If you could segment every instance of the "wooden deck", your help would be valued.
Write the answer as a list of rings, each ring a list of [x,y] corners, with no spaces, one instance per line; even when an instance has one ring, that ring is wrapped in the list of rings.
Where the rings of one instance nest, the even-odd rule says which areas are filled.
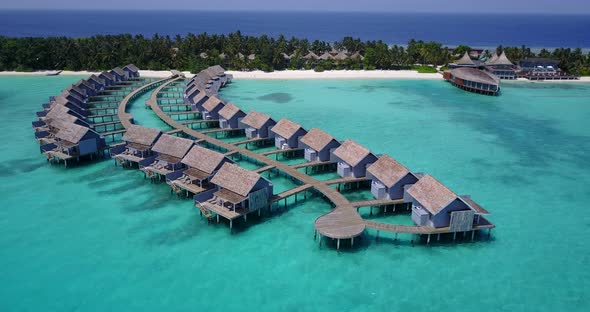
[[[257,173],[262,173],[266,171],[271,170],[275,168],[277,168],[273,165],[269,165],[262,167],[255,170],[253,171]]]
[[[423,234],[438,234],[453,233],[449,227],[436,228],[428,226],[398,225],[386,223],[365,220],[365,224],[367,228],[385,232],[398,233]],[[476,230],[489,229],[494,228],[494,225],[487,225],[475,226],[472,230]]]
[[[191,193],[196,194],[200,193],[207,190],[195,184],[192,184],[184,183],[178,180],[175,180],[170,183],[180,189],[187,191]]]
[[[278,201],[285,199],[289,197],[308,190],[313,188],[314,186],[310,184],[304,184],[286,191],[278,194],[272,197],[271,201],[275,202]]]

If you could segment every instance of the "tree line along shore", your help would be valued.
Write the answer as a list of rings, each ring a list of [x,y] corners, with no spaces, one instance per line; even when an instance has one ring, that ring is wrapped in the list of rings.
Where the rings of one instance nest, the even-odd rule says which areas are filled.
[[[84,38],[51,37],[45,38],[13,38],[0,36],[0,71],[18,71],[22,72],[44,70],[101,71],[123,63],[133,63],[142,68],[152,70],[163,70],[176,69],[195,73],[210,66],[219,64],[230,70],[260,70],[268,72],[289,69],[339,70],[380,69],[387,70],[414,69],[421,73],[436,72],[436,67],[446,65],[473,48],[465,45],[451,48],[439,43],[410,40],[406,46],[386,44],[382,41],[363,41],[357,38],[345,37],[339,41],[331,42],[295,38],[259,36],[245,36],[238,31],[227,35],[199,34],[178,35],[174,37],[154,35],[150,38],[139,35],[100,35]],[[542,49],[535,54],[530,47],[507,47],[499,46],[494,50],[485,50],[480,54],[485,57],[504,52],[511,60],[516,62],[531,57],[551,58],[559,61],[560,67],[565,72],[580,76],[590,76],[590,53],[584,54],[581,49],[561,48],[550,50]]]

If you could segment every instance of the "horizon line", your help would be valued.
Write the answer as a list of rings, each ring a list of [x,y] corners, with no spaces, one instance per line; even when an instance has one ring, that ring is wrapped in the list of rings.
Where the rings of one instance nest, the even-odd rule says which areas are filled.
[[[408,10],[394,11],[372,10],[330,10],[298,9],[291,10],[283,9],[201,9],[193,9],[147,8],[127,8],[123,9],[101,8],[4,8],[0,7],[0,11],[66,11],[89,12],[145,12],[156,11],[179,12],[223,12],[240,13],[244,12],[251,13],[338,13],[361,13],[384,14],[433,14],[456,15],[475,15],[479,16],[484,15],[538,15],[561,16],[590,16],[590,12],[560,12],[556,13],[550,12],[496,12],[492,11],[484,12],[456,11],[424,11]]]

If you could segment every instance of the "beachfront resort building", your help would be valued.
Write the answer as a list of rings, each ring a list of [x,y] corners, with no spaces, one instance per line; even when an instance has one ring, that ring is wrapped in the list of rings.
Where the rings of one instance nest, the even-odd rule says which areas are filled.
[[[159,130],[154,128],[150,128],[137,125],[131,125],[122,137],[124,144],[113,147],[110,151],[110,155],[118,162],[126,166],[134,164],[138,164],[148,158],[154,159],[155,157],[152,148],[163,133]]]
[[[288,119],[284,118],[271,128],[271,132],[274,134],[275,142],[275,147],[279,149],[293,149],[299,147],[299,139],[308,132],[298,124]]]
[[[219,127],[223,129],[241,129],[242,125],[241,121],[246,115],[240,108],[233,104],[228,102],[219,112]]]
[[[403,199],[405,192],[405,190],[418,181],[419,177],[413,173],[399,162],[387,155],[382,155],[379,159],[367,168],[367,176],[372,179],[371,188],[371,192],[376,199]]]
[[[430,226],[436,228],[440,228],[449,227],[449,232],[463,232],[473,230],[474,225],[489,223],[481,216],[489,213],[476,203],[468,196],[458,196],[440,182],[430,175],[426,175],[408,189],[404,197],[404,201],[412,203],[412,219],[415,224],[419,226]]]
[[[251,111],[242,119],[242,123],[245,127],[245,131],[246,135],[249,139],[260,138],[269,138],[269,131],[276,123],[269,115],[255,111]]]
[[[501,79],[507,79],[509,80],[516,79],[516,74],[517,68],[508,58],[504,52],[499,56],[494,53],[490,59],[485,64],[485,69],[489,72]]]
[[[377,161],[377,157],[368,149],[361,145],[349,139],[344,142],[332,152],[337,162],[337,173],[342,177],[351,177],[358,178],[365,177],[367,168],[373,162]]]
[[[497,95],[500,91],[500,79],[492,73],[474,68],[466,67],[456,68],[445,71],[443,74],[444,79],[460,89],[476,93],[488,95]]]
[[[312,128],[309,132],[302,137],[300,141],[304,149],[304,154],[305,160],[309,162],[313,162],[317,161],[324,162],[330,161],[333,150],[339,147],[340,143],[333,137],[327,133],[317,128]]]

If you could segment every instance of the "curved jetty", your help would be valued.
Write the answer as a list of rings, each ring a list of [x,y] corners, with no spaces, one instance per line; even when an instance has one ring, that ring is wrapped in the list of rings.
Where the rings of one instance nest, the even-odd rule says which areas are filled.
[[[109,87],[105,79],[94,77],[64,91],[61,101],[52,99],[43,112],[38,113],[39,121],[33,122],[38,138],[54,140],[49,147],[44,142],[41,149],[44,154],[67,152],[56,147],[77,145],[79,150],[89,142],[99,142],[103,152],[106,147],[115,163],[127,167],[137,166],[153,181],[165,179],[173,194],[192,194],[195,205],[208,220],[227,218],[231,229],[235,218],[247,219],[248,214],[256,212],[260,215],[263,208],[272,211],[272,206],[293,197],[297,203],[299,193],[306,199],[309,192],[319,194],[332,203],[334,209],[314,221],[314,239],[325,237],[335,240],[338,250],[342,239],[351,243],[367,229],[396,233],[408,233],[428,236],[426,242],[430,244],[430,235],[451,233],[454,239],[458,232],[471,233],[472,240],[477,231],[495,227],[483,216],[489,213],[466,195],[458,196],[431,176],[412,172],[389,156],[376,154],[352,140],[340,142],[320,129],[307,130],[290,120],[282,119],[276,122],[269,115],[253,111],[246,114],[235,105],[224,101],[217,94],[218,90],[230,82],[232,78],[219,66],[210,67],[197,74],[185,86],[185,77],[173,72],[169,78],[148,81],[139,79],[137,67],[129,65],[122,69],[117,68],[101,77],[113,79]],[[133,116],[126,112],[127,105],[133,98],[156,87],[146,105],[163,121],[174,129],[165,133],[133,124]],[[121,138],[107,145],[104,134],[86,135],[97,124],[88,120],[87,105],[89,98],[102,109],[107,109],[112,122],[120,127]],[[384,212],[400,210],[410,211],[414,225],[398,225],[364,220],[359,213],[359,208],[382,208]],[[266,172],[270,176],[273,172],[284,175],[297,182],[298,186],[278,194],[274,194],[272,182],[261,175]],[[346,189],[354,189],[369,185],[375,199],[350,202],[340,191]],[[335,169],[340,178],[324,181],[317,180],[308,173]],[[260,168],[250,171],[233,164],[236,158],[249,160],[259,164]],[[304,157],[305,163],[289,165],[278,160],[280,155],[284,157]],[[218,135],[245,135],[245,139],[229,142],[218,139]],[[121,85],[129,86],[115,98],[103,90],[117,90]],[[256,152],[256,147],[274,145],[276,150]],[[142,81],[131,85],[125,81]],[[55,135],[38,135],[39,131]],[[77,153],[78,158],[88,154]]]

